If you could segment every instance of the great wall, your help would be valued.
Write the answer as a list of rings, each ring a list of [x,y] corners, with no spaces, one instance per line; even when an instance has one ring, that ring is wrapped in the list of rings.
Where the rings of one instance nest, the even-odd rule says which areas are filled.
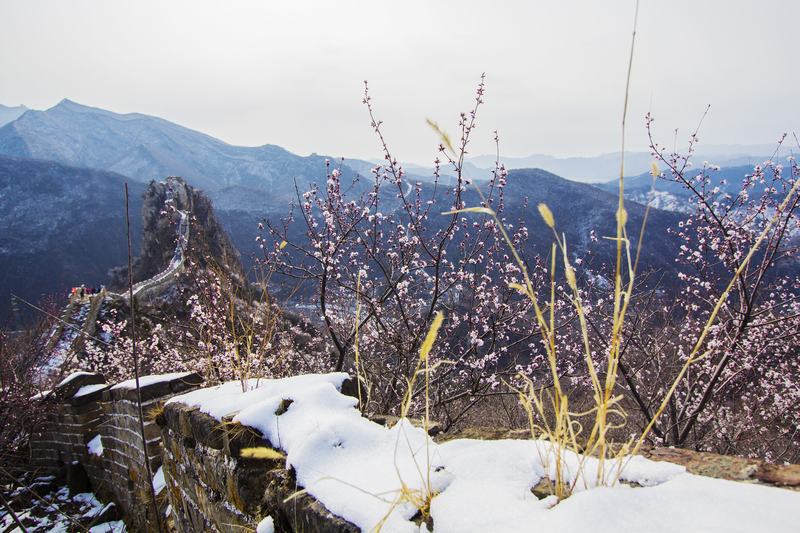
[[[65,378],[52,392],[38,400],[47,413],[47,424],[32,443],[34,465],[40,475],[50,475],[53,483],[66,483],[72,491],[92,491],[105,502],[114,502],[106,511],[111,519],[124,519],[129,531],[199,532],[255,531],[262,518],[272,517],[277,532],[355,532],[361,529],[332,513],[304,491],[282,453],[259,456],[244,452],[254,449],[280,450],[279,446],[265,437],[258,429],[234,422],[235,410],[221,419],[210,416],[194,405],[168,400],[202,387],[202,377],[193,373],[141,377],[141,397],[145,420],[146,447],[139,432],[135,384],[132,380],[111,385],[99,374],[79,372]],[[772,465],[759,460],[672,449],[646,450],[645,457],[683,465],[691,473],[745,483],[800,490],[800,465]],[[528,432],[473,427],[454,435],[439,434],[436,441],[445,442],[457,437],[484,440],[528,438]],[[154,481],[159,518],[155,519],[145,461],[156,474]],[[354,380],[344,380],[340,393],[356,397]],[[387,417],[376,417],[380,423],[391,422]],[[280,405],[278,415],[289,407]]]
[[[87,338],[95,338],[97,329],[97,321],[103,307],[117,299],[129,304],[130,292],[123,291],[116,293],[102,288],[99,292],[92,294],[74,291],[49,336],[46,352],[54,354],[49,366],[59,367],[73,354],[79,351]],[[169,264],[160,272],[153,276],[135,283],[132,287],[133,296],[140,300],[158,292],[165,286],[171,283],[179,273],[183,271],[190,234],[189,218],[193,207],[192,197],[185,182],[169,176],[163,183],[167,186],[167,204],[173,204],[177,199],[186,209],[174,209],[180,218],[177,224],[175,249]]]
[[[192,405],[168,400],[204,386],[202,376],[190,372],[140,378],[141,409],[145,414],[143,439],[139,425],[139,407],[136,386],[132,380],[111,384],[100,373],[76,372],[62,380],[53,390],[34,398],[47,414],[46,422],[31,443],[32,464],[38,475],[49,476],[53,484],[65,483],[73,492],[93,492],[106,503],[103,519],[123,519],[129,531],[185,532],[208,531],[256,531],[263,519],[270,517],[277,532],[355,532],[363,529],[333,513],[306,491],[280,447],[257,428],[233,421],[238,411],[229,412],[220,420]],[[750,484],[800,491],[800,465],[773,465],[760,460],[723,456],[695,451],[657,448],[643,451],[646,458],[682,465],[691,473]],[[97,336],[97,323],[104,306],[114,300],[128,303],[128,293],[104,292],[70,300],[50,338],[49,350],[66,355],[80,350],[85,339]],[[168,266],[157,274],[135,284],[132,291],[136,300],[157,294],[183,271],[189,239],[190,208],[177,211],[176,245]],[[468,428],[455,434],[436,434],[436,426],[430,433],[439,443],[459,438],[483,440],[529,439],[529,432],[489,428]],[[354,380],[347,380],[341,387],[342,394],[358,397]],[[398,419],[387,416],[370,416],[370,421],[391,427]],[[175,188],[185,205],[191,206],[191,196],[184,186]],[[253,449],[275,450],[276,454],[261,456],[243,453]],[[155,474],[151,486],[148,469]],[[542,499],[535,486],[530,491]],[[287,410],[291,401],[277,409]],[[153,506],[151,490],[157,495]]]

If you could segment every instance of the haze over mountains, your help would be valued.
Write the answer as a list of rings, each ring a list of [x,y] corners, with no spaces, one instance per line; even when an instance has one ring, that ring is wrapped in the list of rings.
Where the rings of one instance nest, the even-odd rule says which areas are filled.
[[[159,118],[135,113],[119,114],[78,104],[66,99],[46,111],[29,111],[0,129],[0,155],[54,160],[69,165],[117,172],[142,183],[169,175],[188,176],[195,186],[205,189],[215,200],[230,201],[224,190],[231,187],[267,190],[278,196],[293,195],[293,179],[305,184],[324,168],[324,158],[318,156],[300,157],[277,146],[243,147],[232,146],[202,133],[180,126]]]
[[[620,153],[616,152],[594,156],[566,157],[561,158],[537,153],[526,157],[504,157],[503,162],[508,169],[527,168],[542,168],[568,179],[589,183],[601,183],[618,178],[620,169]],[[697,161],[708,161],[723,167],[744,166],[752,166],[772,157],[778,148],[776,144],[757,145],[701,145],[693,159]],[[653,158],[649,152],[625,152],[625,176],[634,176],[648,172]],[[486,155],[469,158],[468,161],[477,167],[493,169],[495,156]],[[777,155],[788,155],[792,150],[787,146],[782,146]]]
[[[121,114],[83,105],[64,98],[59,104],[43,111],[30,110],[24,106],[10,107],[0,105],[0,127],[15,121],[9,129],[0,131],[0,153],[6,155],[50,159],[73,165],[113,171],[145,182],[169,169],[178,174],[193,175],[195,184],[210,191],[232,186],[261,187],[267,182],[283,178],[282,170],[292,166],[301,182],[317,172],[310,166],[303,169],[294,158],[300,157],[278,146],[267,144],[257,147],[241,147],[228,144],[215,138],[156,117],[137,113]],[[501,157],[507,169],[539,168],[568,179],[590,183],[601,183],[618,177],[620,157],[619,152],[590,156],[560,157],[536,153],[525,157]],[[758,164],[776,151],[776,144],[755,145],[699,145],[695,161],[707,160],[724,167]],[[476,179],[486,178],[495,165],[496,155],[479,155],[466,158],[464,171]],[[648,171],[652,158],[648,152],[627,152],[625,175],[634,176]],[[406,163],[406,170],[417,179],[430,179],[431,167]],[[368,161],[348,159],[347,166],[363,174],[379,159]],[[312,166],[323,160],[313,155],[305,158]],[[788,154],[792,149],[783,146],[778,155]],[[443,166],[442,173],[447,175],[450,170]],[[285,168],[279,166],[282,158]]]
[[[29,109],[24,106],[20,106],[10,107],[0,104],[0,127],[16,119]]]
[[[0,278],[0,321],[7,314],[6,297],[12,289],[34,299],[38,294],[58,291],[80,282],[100,283],[105,271],[124,262],[122,184],[126,179],[132,183],[132,215],[139,224],[138,207],[143,184],[172,175],[182,176],[190,184],[204,190],[247,267],[258,250],[255,240],[258,222],[265,217],[274,220],[288,213],[290,203],[296,199],[296,186],[301,192],[315,183],[324,185],[327,158],[316,154],[302,157],[274,145],[236,147],[204,134],[155,117],[135,113],[122,115],[65,100],[45,111],[24,110],[0,129],[0,230],[4,237],[0,244],[0,259],[4,266]],[[522,222],[532,229],[527,253],[535,254],[549,251],[550,233],[544,229],[532,205],[542,201],[550,205],[576,256],[590,253],[598,263],[608,263],[603,246],[590,243],[589,232],[612,232],[615,204],[614,191],[566,180],[548,171],[514,169],[508,176],[505,217],[514,223]],[[663,238],[647,240],[642,257],[646,267],[669,272],[676,267],[666,259],[673,243],[664,230],[676,224],[682,215],[654,209],[649,228]],[[342,184],[349,184],[357,174],[368,176],[356,189],[361,190],[368,186],[371,161],[330,160],[342,170]],[[575,158],[572,168],[611,168],[616,156],[608,155],[605,159]],[[475,178],[486,158],[474,158],[465,173]],[[409,166],[409,180],[424,180],[424,167]],[[643,206],[633,204],[629,208],[631,224],[643,215]],[[478,205],[478,196],[470,188],[464,197],[468,205]],[[392,209],[394,192],[389,192],[383,208]],[[430,194],[433,185],[423,181],[423,195]]]

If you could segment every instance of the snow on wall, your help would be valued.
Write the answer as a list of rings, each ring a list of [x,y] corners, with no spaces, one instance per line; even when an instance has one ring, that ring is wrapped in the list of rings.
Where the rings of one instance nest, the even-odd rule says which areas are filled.
[[[354,398],[341,392],[354,387],[345,374],[305,375],[281,380],[253,380],[243,392],[239,381],[196,391],[200,376],[153,378],[142,391],[145,412],[165,402],[163,411],[145,426],[147,447],[141,447],[134,389],[106,387],[98,375],[77,376],[45,398],[51,423],[37,453],[57,467],[76,461],[86,469],[94,489],[104,500],[114,500],[134,529],[154,531],[150,508],[141,501],[149,491],[143,464],[148,461],[156,474],[153,487],[161,494],[160,503],[177,532],[249,530],[367,532],[385,518],[383,531],[426,531],[426,525],[414,520],[415,509],[406,504],[392,504],[400,479],[412,490],[420,488],[430,464],[430,482],[437,493],[430,506],[434,531],[660,531],[793,531],[792,515],[800,505],[800,492],[771,487],[755,473],[763,469],[757,460],[735,470],[748,473],[745,484],[697,475],[698,469],[636,457],[626,463],[622,479],[640,486],[592,487],[598,466],[593,458],[568,457],[570,476],[581,463],[590,475],[573,496],[559,503],[553,495],[539,499],[530,489],[549,469],[540,459],[553,450],[543,441],[456,439],[438,443],[404,421],[389,429],[359,416]],[[709,454],[670,449],[672,458],[691,453],[693,462],[707,463]]]
[[[545,477],[554,478],[554,464],[546,460],[556,449],[547,441],[454,439],[440,444],[404,420],[389,429],[360,416],[355,399],[340,393],[345,374],[329,374],[254,381],[243,390],[240,382],[232,382],[174,397],[165,406],[165,472],[167,481],[180,487],[180,501],[172,500],[176,521],[186,523],[182,531],[219,528],[228,522],[252,529],[255,521],[270,515],[280,531],[364,531],[411,532],[428,531],[417,519],[417,509],[406,500],[398,500],[401,488],[421,495],[429,486],[435,494],[430,507],[432,527],[438,532],[496,531],[501,532],[536,531],[573,532],[656,531],[666,533],[690,531],[797,531],[791,516],[800,505],[800,492],[761,485],[741,483],[687,473],[685,466],[635,456],[604,469],[609,486],[597,486],[601,468],[599,460],[563,450],[566,478],[574,484],[575,494],[560,502],[555,496],[537,497],[531,489]],[[307,526],[318,522],[320,504],[331,519],[341,522],[318,528]],[[209,499],[191,499],[191,488],[196,479],[206,488]],[[287,510],[284,502],[302,487],[306,500]],[[215,480],[246,479],[247,483],[214,488]],[[237,433],[254,427],[247,443],[236,443]],[[211,473],[190,465],[207,464],[210,457],[216,457]],[[276,490],[282,479],[292,490]],[[219,508],[228,509],[236,518],[223,515]],[[258,468],[251,467],[259,456],[262,462]]]

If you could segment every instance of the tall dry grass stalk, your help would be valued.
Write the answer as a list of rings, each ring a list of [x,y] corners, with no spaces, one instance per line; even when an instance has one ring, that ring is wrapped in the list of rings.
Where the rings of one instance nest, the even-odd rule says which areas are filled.
[[[515,389],[527,415],[532,437],[546,439],[553,447],[540,457],[546,469],[553,466],[555,480],[551,480],[554,494],[559,498],[569,496],[579,481],[588,485],[583,469],[585,458],[594,456],[599,461],[595,479],[595,484],[606,484],[609,480],[606,469],[610,459],[617,467],[617,473],[621,472],[623,456],[630,450],[631,441],[613,448],[608,441],[609,431],[624,426],[627,416],[620,405],[621,395],[614,395],[625,316],[633,293],[636,261],[632,261],[630,245],[626,232],[627,214],[624,204],[624,164],[625,136],[630,80],[633,62],[638,12],[638,1],[635,11],[623,107],[619,199],[616,215],[616,236],[609,239],[616,243],[616,257],[614,281],[614,301],[611,334],[607,349],[605,379],[601,380],[593,358],[585,311],[574,268],[570,262],[565,237],[557,232],[555,217],[547,205],[542,203],[537,206],[541,218],[553,233],[554,239],[550,253],[550,298],[545,307],[540,303],[530,279],[527,268],[498,216],[484,200],[483,206],[454,210],[442,214],[473,213],[484,214],[493,218],[523,275],[523,284],[513,283],[509,286],[527,297],[531,303],[546,353],[546,357],[552,380],[552,387],[537,390],[532,381],[525,376],[519,375],[524,386]],[[557,256],[561,257],[564,274],[570,293],[570,300],[579,323],[586,366],[592,389],[593,407],[586,412],[573,412],[559,376],[556,337],[555,305]],[[569,450],[582,457],[577,472],[567,472],[564,455]],[[584,421],[591,416],[591,428],[586,436]],[[433,128],[445,141],[446,137],[438,128]],[[644,234],[643,223],[639,245]]]
[[[636,31],[635,16],[622,120],[622,146],[615,237],[605,237],[616,243],[616,258],[614,278],[614,302],[610,335],[605,361],[605,378],[601,381],[593,359],[589,332],[574,267],[570,264],[565,237],[557,232],[555,218],[546,204],[538,204],[538,211],[543,221],[553,232],[554,240],[550,255],[550,299],[547,306],[543,307],[534,291],[526,266],[496,213],[486,205],[450,211],[442,214],[468,213],[483,214],[493,218],[523,275],[523,284],[509,284],[530,300],[546,353],[553,387],[538,389],[527,376],[519,376],[523,386],[515,388],[522,406],[526,413],[532,437],[549,441],[553,447],[540,457],[546,469],[553,465],[556,479],[552,480],[553,493],[560,498],[568,496],[580,481],[586,482],[584,468],[587,457],[595,457],[598,461],[595,483],[599,485],[612,485],[617,483],[628,458],[638,453],[690,367],[711,353],[704,343],[733,287],[800,187],[800,181],[795,183],[753,245],[716,303],[689,356],[651,419],[638,438],[621,443],[611,443],[608,432],[625,426],[628,417],[620,404],[621,395],[615,395],[625,319],[634,289],[634,282],[650,207],[646,207],[634,259],[627,231],[627,213],[624,203],[624,156],[628,98]],[[592,388],[593,408],[583,412],[570,411],[568,395],[563,390],[558,371],[558,348],[555,341],[556,322],[554,317],[557,257],[561,257],[565,279],[570,291],[570,300],[580,327],[586,366]],[[581,456],[578,471],[570,473],[571,479],[566,478],[564,454],[567,450]],[[660,172],[654,162],[651,171],[654,181]]]
[[[360,271],[357,277],[356,298],[354,345],[354,362],[357,384],[357,391],[359,403],[359,409],[363,412],[367,407],[369,403],[371,390],[366,374],[362,369],[359,346],[359,337],[361,302],[360,293],[361,295],[361,274]],[[368,397],[365,400],[362,396],[362,384]]]
[[[431,366],[429,362],[429,357],[444,319],[443,312],[437,312],[434,316],[433,320],[419,351],[419,357],[415,370],[407,381],[406,392],[401,407],[400,418],[398,422],[399,428],[395,445],[395,468],[400,486],[387,512],[373,529],[376,533],[382,529],[392,512],[399,506],[405,503],[411,504],[418,510],[422,522],[427,522],[430,517],[430,505],[437,493],[433,488],[431,481],[431,464],[430,441],[428,435],[430,428],[430,374],[447,361],[439,361]],[[415,457],[415,451],[405,432],[405,426],[415,393],[415,382],[419,375],[424,375],[424,386],[425,412],[423,420],[423,429],[425,433],[426,459],[425,465],[420,466]],[[396,463],[396,458],[400,445],[401,434],[405,437],[407,446],[421,480],[422,489],[409,487],[405,481]]]
[[[633,266],[629,243],[625,235],[624,224],[618,224],[618,241],[624,253],[629,274],[627,283],[622,283],[623,267],[618,267],[612,333],[606,361],[607,371],[603,382],[599,377],[593,357],[585,311],[574,268],[570,263],[565,238],[557,233],[554,216],[546,204],[539,204],[538,209],[543,220],[553,233],[554,239],[550,254],[550,297],[546,306],[540,302],[532,284],[525,264],[495,212],[487,207],[474,207],[444,213],[480,213],[493,217],[523,276],[523,284],[513,283],[509,286],[527,297],[531,303],[546,353],[546,358],[552,381],[552,387],[537,389],[528,377],[520,375],[523,386],[516,389],[521,404],[527,415],[532,437],[549,441],[554,446],[539,457],[546,468],[553,467],[555,479],[551,480],[554,493],[559,499],[568,496],[579,482],[588,482],[582,474],[585,457],[595,456],[599,461],[595,484],[605,484],[609,478],[606,471],[606,464],[610,459],[620,468],[621,459],[630,448],[630,443],[615,447],[609,446],[608,431],[623,426],[627,416],[618,404],[622,397],[614,394],[622,326],[633,289]],[[586,365],[592,388],[594,407],[584,412],[573,412],[559,375],[555,309],[557,259],[561,256],[565,278],[571,292],[571,302],[579,322]],[[578,472],[567,472],[564,454],[571,451],[582,456]],[[588,417],[593,417],[589,435],[581,442],[585,434],[583,421]],[[626,215],[624,207],[617,219],[624,221]],[[609,422],[612,417],[619,419],[616,423]]]

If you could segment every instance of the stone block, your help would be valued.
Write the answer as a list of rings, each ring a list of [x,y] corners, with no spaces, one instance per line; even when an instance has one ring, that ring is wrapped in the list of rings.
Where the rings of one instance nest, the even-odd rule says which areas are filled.
[[[225,431],[223,426],[219,421],[198,409],[187,412],[187,420],[191,429],[191,434],[197,442],[214,449],[222,449],[224,442],[224,435]]]
[[[105,379],[101,374],[93,373],[83,373],[73,378],[66,383],[56,387],[53,391],[53,395],[56,401],[63,401],[71,399],[80,388],[87,385],[100,384],[106,383]]]

